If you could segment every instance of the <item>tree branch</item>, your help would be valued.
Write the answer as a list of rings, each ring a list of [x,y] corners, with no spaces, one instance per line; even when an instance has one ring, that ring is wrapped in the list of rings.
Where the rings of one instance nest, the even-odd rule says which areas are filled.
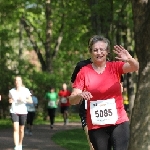
[[[39,60],[41,64],[43,72],[44,71],[46,71],[46,64],[40,51],[37,45],[37,42],[36,42],[32,33],[33,31],[31,33],[31,27],[32,29],[31,25],[28,25],[27,20],[23,17],[22,16],[21,20],[20,20],[22,25],[23,25],[29,39],[33,47],[33,48],[37,54]]]

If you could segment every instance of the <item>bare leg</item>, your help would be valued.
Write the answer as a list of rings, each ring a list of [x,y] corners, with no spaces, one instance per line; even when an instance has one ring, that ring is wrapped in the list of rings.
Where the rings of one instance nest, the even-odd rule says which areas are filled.
[[[14,125],[14,135],[13,133],[14,138],[14,142],[15,146],[18,146],[19,144],[19,122],[14,122],[13,127]]]
[[[22,145],[22,143],[24,136],[24,125],[20,125],[19,128],[19,145]]]

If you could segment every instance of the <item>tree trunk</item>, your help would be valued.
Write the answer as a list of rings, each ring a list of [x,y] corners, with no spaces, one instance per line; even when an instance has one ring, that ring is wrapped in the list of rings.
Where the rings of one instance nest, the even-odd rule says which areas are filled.
[[[94,34],[101,34],[107,36],[108,36],[108,31],[109,33],[110,26],[112,23],[113,18],[112,17],[113,11],[112,13],[113,9],[113,0],[109,0],[102,2],[104,1],[96,0],[89,0],[89,4],[91,11],[91,23],[92,29]],[[105,11],[105,15],[104,14]],[[105,7],[105,10],[104,9]]]
[[[34,50],[36,53],[38,57],[39,61],[41,64],[42,68],[41,68],[43,72],[47,72],[52,73],[53,69],[52,67],[52,63],[55,58],[57,55],[63,38],[64,22],[64,13],[63,13],[59,16],[61,16],[60,24],[61,24],[58,30],[58,37],[54,39],[52,35],[53,25],[52,16],[51,18],[52,13],[51,6],[51,2],[52,1],[48,0],[45,3],[45,15],[46,25],[45,34],[45,38],[41,37],[41,35],[40,35],[35,27],[31,22],[24,17],[21,18],[21,23],[23,26],[32,45]],[[41,43],[42,43],[44,51],[44,55],[42,51],[38,46],[38,40],[39,39]],[[61,8],[65,9],[64,6],[64,1],[61,1]],[[35,34],[37,35],[38,39],[36,38]],[[52,44],[54,44],[54,49],[52,45]],[[53,43],[52,41],[53,38]]]
[[[46,38],[45,49],[46,61],[47,67],[47,71],[50,72],[52,71],[52,67],[51,65],[52,61],[51,60],[51,56],[50,51],[51,53],[51,46],[50,48],[51,44],[52,30],[53,21],[52,23],[51,18],[51,1],[49,0],[47,0],[45,4],[46,4],[45,12],[46,24]]]
[[[149,93],[150,85],[150,10],[150,1],[148,0],[132,0],[133,17],[134,21],[135,44],[135,49],[140,65],[138,80],[138,84],[137,91],[135,98],[134,106],[133,108],[131,120],[131,135],[129,147],[129,150],[149,150],[150,148],[150,97],[150,91]]]

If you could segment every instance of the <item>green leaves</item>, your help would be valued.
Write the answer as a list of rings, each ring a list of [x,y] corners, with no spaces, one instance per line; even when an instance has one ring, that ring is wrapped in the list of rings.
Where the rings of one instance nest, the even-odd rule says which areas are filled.
[[[88,46],[88,41],[91,35],[104,33],[111,41],[113,46],[117,41],[119,45],[122,42],[129,42],[123,40],[127,30],[132,32],[132,13],[130,4],[122,5],[122,1],[105,1],[101,0],[97,1],[79,0],[74,0],[50,1],[50,4],[44,1],[28,0],[30,1],[19,0],[7,1],[1,0],[0,5],[0,20],[1,24],[0,29],[0,57],[1,55],[0,63],[1,69],[5,75],[7,69],[7,75],[11,78],[8,78],[9,82],[13,85],[11,75],[20,74],[25,78],[25,82],[28,87],[33,87],[37,89],[42,85],[43,91],[44,91],[47,84],[54,84],[59,88],[64,81],[69,83],[72,72],[77,62],[81,60],[89,57]],[[37,61],[36,66],[31,64],[32,55],[36,55],[37,57],[35,61]],[[31,50],[35,50],[35,54],[32,54]],[[24,19],[24,23],[20,21]],[[25,54],[29,52],[29,56]],[[124,14],[123,19],[121,14]],[[8,89],[5,89],[6,92]]]

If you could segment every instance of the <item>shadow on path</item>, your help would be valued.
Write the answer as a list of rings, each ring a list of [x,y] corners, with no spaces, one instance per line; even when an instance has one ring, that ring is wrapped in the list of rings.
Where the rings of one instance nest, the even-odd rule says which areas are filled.
[[[67,150],[55,144],[51,139],[52,135],[59,131],[64,130],[74,129],[77,128],[81,128],[81,124],[80,122],[78,123],[69,123],[69,124],[65,126],[61,123],[56,123],[56,124],[53,129],[52,128],[51,130],[49,125],[34,125],[33,132],[33,136],[25,135],[23,142],[23,150]],[[13,137],[13,132],[12,128],[10,129],[8,129],[0,130],[0,150],[13,150],[14,146]]]

